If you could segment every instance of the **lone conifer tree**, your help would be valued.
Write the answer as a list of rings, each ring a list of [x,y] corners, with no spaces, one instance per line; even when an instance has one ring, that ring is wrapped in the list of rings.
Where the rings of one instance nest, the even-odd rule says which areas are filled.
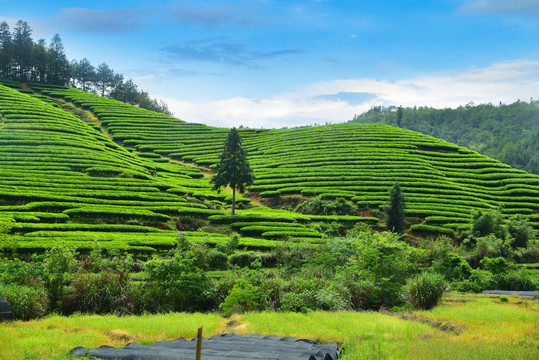
[[[215,173],[211,181],[215,190],[224,187],[229,186],[233,189],[232,202],[232,215],[235,215],[235,193],[237,188],[241,194],[245,191],[245,186],[253,184],[254,180],[254,176],[247,160],[245,152],[241,147],[241,140],[238,132],[236,128],[232,128],[224,145],[224,148],[220,156],[220,160],[215,169]]]
[[[405,197],[402,193],[401,189],[397,181],[395,183],[389,192],[389,197],[388,201],[384,207],[387,219],[386,224],[387,229],[392,232],[401,233],[403,232],[403,227],[405,220]]]

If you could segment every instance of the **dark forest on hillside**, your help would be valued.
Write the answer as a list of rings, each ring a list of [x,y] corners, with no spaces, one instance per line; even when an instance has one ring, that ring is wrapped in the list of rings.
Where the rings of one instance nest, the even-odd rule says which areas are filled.
[[[428,107],[405,108],[393,106],[387,107],[377,106],[362,114],[354,116],[353,122],[364,123],[384,123],[416,131],[442,139],[471,149],[515,167],[539,175],[539,101],[532,100],[528,103],[520,101],[507,105],[501,103],[497,106],[490,104],[476,105],[472,103],[456,108],[437,109]]]

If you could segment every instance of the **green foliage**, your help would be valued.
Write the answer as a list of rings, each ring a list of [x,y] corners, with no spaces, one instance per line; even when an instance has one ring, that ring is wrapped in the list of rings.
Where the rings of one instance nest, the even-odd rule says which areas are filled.
[[[465,280],[451,283],[452,288],[457,291],[466,292],[479,293],[484,290],[497,288],[497,283],[493,276],[491,272],[477,269],[473,269],[469,278]]]
[[[411,261],[412,252],[410,246],[399,240],[399,234],[386,232],[382,233],[364,232],[353,238],[348,238],[339,245],[333,249],[342,249],[335,253],[329,253],[328,258],[325,263],[329,268],[333,267],[337,271],[341,283],[348,286],[350,306],[357,309],[375,309],[381,306],[389,307],[400,304],[400,291],[407,278],[413,270],[413,265]],[[343,266],[335,268],[343,261]],[[350,254],[349,258],[346,254]]]
[[[213,270],[224,270],[228,268],[228,255],[220,251],[214,249],[209,251],[208,258],[208,267]]]
[[[240,237],[239,234],[235,233],[231,234],[227,243],[226,244],[226,250],[229,255],[233,253],[238,248],[239,244]]]
[[[8,284],[31,285],[37,285],[42,283],[43,272],[43,268],[38,260],[37,256],[34,256],[31,262],[24,262],[19,259],[7,260],[0,263],[0,284],[10,285]]]
[[[145,307],[153,311],[194,311],[198,309],[204,309],[208,304],[209,283],[203,270],[198,266],[192,254],[187,253],[185,254],[180,253],[169,259],[159,260],[151,260],[145,263],[144,269],[148,275],[147,289],[145,289]]]
[[[232,128],[225,143],[220,157],[220,161],[214,169],[215,173],[211,181],[214,185],[214,189],[218,189],[222,187],[230,186],[233,190],[232,205],[232,215],[234,215],[235,209],[235,192],[237,188],[241,194],[245,191],[245,187],[254,183],[254,176],[249,164],[245,153],[241,146],[241,140],[238,132],[236,128]]]
[[[49,304],[49,300],[47,292],[41,286],[29,286],[17,284],[4,284],[0,283],[0,295],[7,300],[10,304],[14,319],[25,320],[29,320],[42,317],[48,312]]]
[[[99,249],[94,249],[78,263],[78,269],[64,291],[62,301],[62,311],[67,314],[75,312],[90,313],[105,313],[124,314],[137,313],[140,305],[138,300],[140,296],[136,284],[130,281],[129,274],[134,265],[131,254],[123,255],[113,249],[106,252]]]
[[[239,278],[230,293],[226,298],[224,302],[219,305],[219,309],[222,311],[224,316],[229,317],[235,313],[242,313],[248,311],[260,310],[263,306],[263,297],[259,290],[244,279]]]
[[[535,233],[528,224],[526,218],[520,214],[516,214],[510,218],[507,222],[507,229],[509,234],[513,240],[512,244],[513,248],[526,248],[531,240],[535,239]]]
[[[52,309],[56,309],[61,307],[61,300],[64,294],[65,287],[73,277],[73,273],[75,270],[76,261],[75,257],[76,253],[74,249],[65,246],[61,243],[57,243],[56,246],[50,249],[45,253],[45,257],[43,262],[44,268],[44,279],[45,287],[47,290]]]
[[[407,303],[417,309],[429,310],[439,304],[443,295],[448,289],[448,285],[443,275],[435,273],[423,272],[417,276],[408,280],[406,286],[404,294]]]
[[[486,236],[492,234],[501,239],[506,239],[507,235],[507,230],[505,226],[504,227],[505,222],[501,214],[501,213],[492,210],[484,212],[479,210],[472,214],[472,233],[476,236]]]
[[[237,252],[232,255],[229,257],[229,261],[231,265],[241,267],[239,268],[248,267],[254,261],[258,258],[257,257],[256,253],[252,252]]]
[[[281,311],[300,312],[305,313],[309,310],[306,306],[305,302],[302,295],[295,292],[288,292],[283,295],[281,301]]]
[[[485,257],[495,258],[500,257],[511,258],[512,254],[512,249],[509,242],[498,238],[492,234],[487,236],[486,236],[475,239],[476,243],[468,260],[475,266],[479,265],[479,261]]]
[[[469,104],[453,109],[437,109],[426,107],[413,108],[377,107],[355,117],[353,121],[363,123],[378,123],[393,124],[400,118],[400,124],[396,122],[397,126],[427,134],[466,147],[497,159],[512,166],[539,175],[539,158],[537,144],[537,134],[539,130],[539,113],[536,101],[530,103],[519,101],[512,104],[495,106],[491,104]],[[402,116],[398,116],[401,108]]]
[[[501,290],[520,291],[534,291],[539,289],[539,283],[533,280],[528,271],[524,270],[515,270],[507,272],[494,275],[494,278],[497,284],[496,288]]]
[[[484,269],[490,272],[495,275],[505,273],[510,269],[511,265],[505,258],[501,257],[494,258],[484,257],[480,262],[480,263]]]
[[[338,198],[334,201],[328,200],[323,200],[321,196],[317,196],[309,200],[304,201],[296,207],[295,211],[301,213],[305,214],[318,215],[354,215],[356,212],[353,206],[343,198]]]
[[[396,181],[393,186],[389,192],[389,197],[388,201],[384,207],[384,211],[386,215],[386,228],[390,231],[398,233],[402,233],[404,231],[405,215],[405,197],[402,192],[400,185]]]
[[[76,312],[98,314],[104,314],[108,313],[120,315],[137,313],[140,305],[139,300],[140,294],[135,284],[128,279],[129,274],[121,271],[117,272],[112,272],[108,270],[103,270],[97,273],[77,272],[74,277],[69,287],[66,288],[63,294],[62,305],[62,309],[65,314],[70,314]]]
[[[452,252],[448,252],[439,259],[433,261],[432,267],[433,271],[437,273],[442,275],[449,281],[463,280],[468,278],[472,274],[472,269],[466,260],[459,255]]]

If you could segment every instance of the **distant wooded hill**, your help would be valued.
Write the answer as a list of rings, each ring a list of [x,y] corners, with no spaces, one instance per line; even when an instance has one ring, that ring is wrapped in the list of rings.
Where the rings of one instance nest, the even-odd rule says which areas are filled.
[[[436,109],[428,107],[410,108],[377,106],[362,114],[355,116],[352,122],[365,123],[383,123],[393,125],[427,134],[471,149],[510,165],[534,174],[539,174],[539,101],[532,101],[528,103],[519,101],[509,105],[500,104],[498,107],[491,104],[476,105],[472,103],[453,109]]]

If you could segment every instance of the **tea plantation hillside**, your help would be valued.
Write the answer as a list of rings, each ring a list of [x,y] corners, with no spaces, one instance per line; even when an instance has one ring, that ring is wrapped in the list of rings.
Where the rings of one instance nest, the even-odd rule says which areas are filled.
[[[208,182],[198,170],[180,165],[168,166],[134,154],[113,142],[99,130],[85,123],[81,119],[38,99],[0,85],[0,111],[1,117],[0,140],[0,211],[3,216],[14,220],[9,239],[12,246],[29,251],[49,247],[52,239],[62,238],[80,248],[93,248],[98,240],[103,247],[113,248],[117,247],[140,251],[151,251],[162,246],[171,246],[175,244],[175,232],[167,231],[171,216],[187,215],[206,216],[221,213],[203,204],[188,202],[181,193],[168,190],[181,188],[184,192],[224,200],[227,194],[218,194],[212,191]]]
[[[22,89],[19,83],[4,81],[0,88],[0,214],[14,220],[7,238],[12,247],[28,251],[47,248],[57,238],[81,248],[93,248],[98,241],[100,246],[146,252],[170,248],[177,243],[177,230],[199,230],[186,233],[191,240],[217,243],[226,241],[231,230],[244,235],[239,244],[256,249],[266,249],[289,237],[305,245],[318,243],[323,235],[321,224],[339,223],[346,227],[358,222],[383,225],[379,209],[386,201],[390,187],[398,180],[407,198],[406,210],[411,232],[420,235],[450,235],[469,226],[471,213],[477,209],[501,209],[506,217],[518,213],[526,215],[535,229],[539,229],[539,178],[459,146],[411,131],[380,124],[345,124],[277,130],[241,129],[240,133],[256,178],[246,198],[239,198],[244,207],[240,216],[232,217],[224,212],[228,205],[229,194],[213,191],[207,179],[212,166],[217,163],[228,129],[190,123],[71,88],[37,85]],[[304,214],[292,211],[296,204],[313,199],[339,199],[350,208],[349,213],[340,215]],[[252,207],[251,199],[259,200],[270,207]]]
[[[475,209],[501,208],[506,215],[518,213],[526,214],[539,229],[539,177],[510,167],[500,162],[442,140],[414,132],[380,124],[359,124],[350,123],[303,128],[272,130],[241,129],[241,134],[257,179],[249,191],[267,198],[280,198],[288,196],[312,197],[319,195],[326,198],[344,197],[351,200],[360,209],[378,210],[387,199],[387,190],[398,180],[408,198],[408,216],[426,219],[426,223],[413,225],[412,229],[417,232],[452,234],[453,230],[468,227],[470,213]],[[114,139],[142,151],[154,152],[175,159],[210,167],[216,163],[227,131],[198,124],[187,124],[177,120],[166,122],[159,119],[136,119],[107,110],[106,102],[98,96],[73,89],[44,90],[44,94],[63,97],[90,108],[107,126]]]

